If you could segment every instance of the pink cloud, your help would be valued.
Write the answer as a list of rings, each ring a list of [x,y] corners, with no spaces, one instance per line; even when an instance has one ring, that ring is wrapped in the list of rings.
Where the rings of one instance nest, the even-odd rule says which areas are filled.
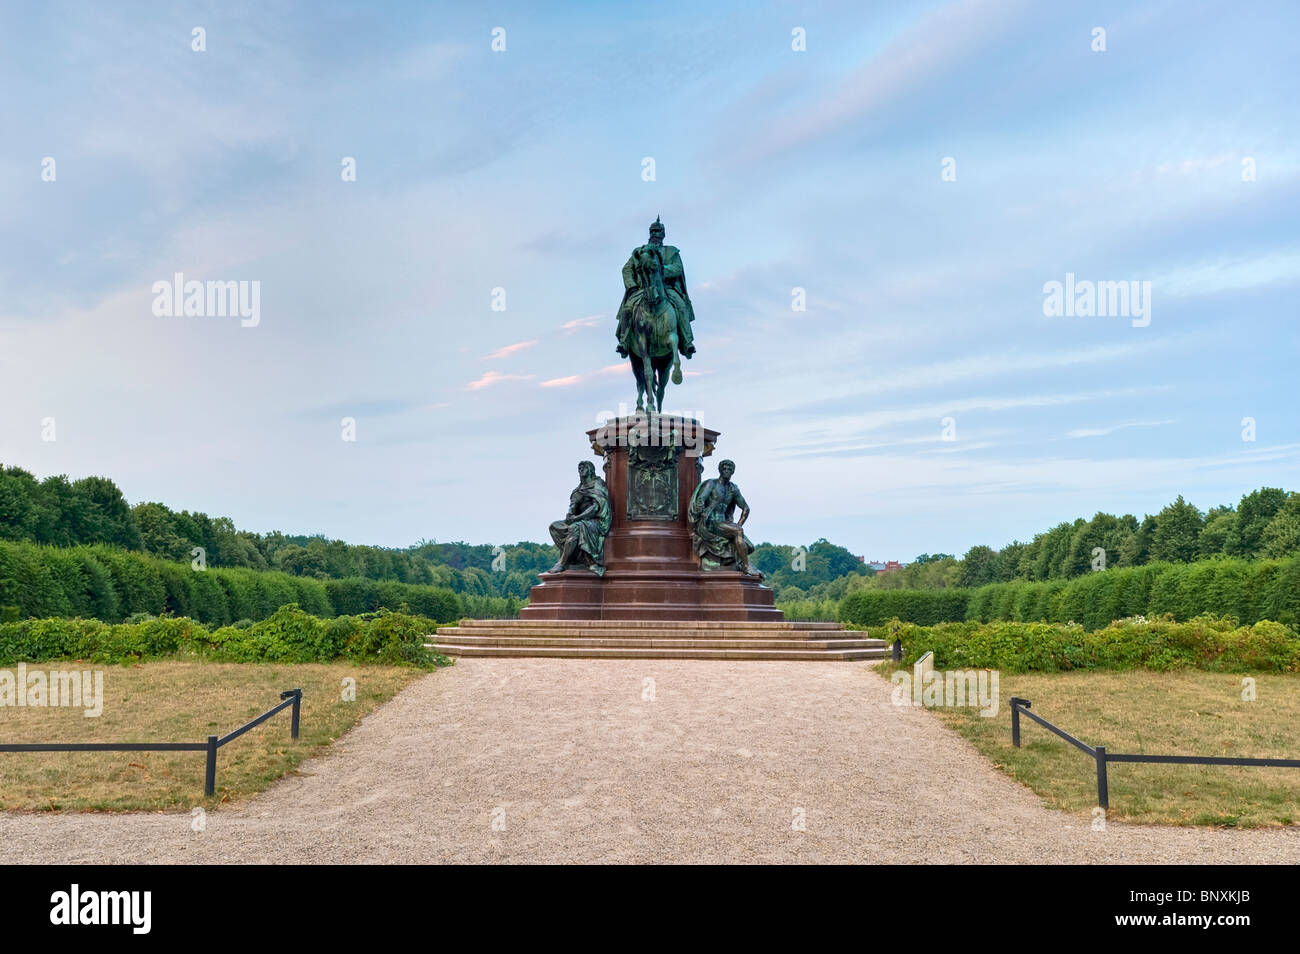
[[[627,365],[623,363],[610,365],[593,372],[571,375],[541,382],[540,387],[565,387],[572,386],[597,377],[605,377],[627,372]]]
[[[533,375],[502,374],[494,371],[487,371],[478,379],[465,385],[467,390],[477,390],[505,381],[518,381],[531,379]]]
[[[564,377],[552,379],[541,382],[540,387],[564,387],[574,385],[578,383],[583,379],[583,375],[572,375]]]
[[[608,320],[608,316],[603,314],[597,314],[581,318],[574,319],[563,324],[561,328],[566,334],[570,334],[582,328],[595,327]]]
[[[538,343],[536,339],[523,341],[504,346],[484,356],[482,360],[489,360],[503,358],[525,350],[534,346]]]

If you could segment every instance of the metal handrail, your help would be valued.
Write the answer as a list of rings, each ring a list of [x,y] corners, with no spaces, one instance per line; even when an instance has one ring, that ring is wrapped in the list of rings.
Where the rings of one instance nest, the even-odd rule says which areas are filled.
[[[1098,795],[1098,805],[1105,810],[1109,808],[1107,765],[1112,762],[1170,764],[1190,764],[1281,767],[1300,767],[1300,759],[1234,758],[1228,757],[1128,754],[1108,753],[1105,746],[1091,747],[1029,710],[1032,704],[1028,699],[1013,696],[1010,700],[1012,724],[1012,742],[1014,747],[1020,747],[1020,715],[1026,716],[1094,758],[1096,764]]]
[[[242,735],[286,708],[292,707],[291,720],[291,738],[296,741],[299,737],[302,688],[296,688],[280,692],[281,703],[223,737],[210,734],[206,742],[194,743],[10,743],[0,744],[0,752],[101,751],[202,751],[206,753],[205,779],[205,796],[212,797],[215,793],[216,755],[219,748]]]

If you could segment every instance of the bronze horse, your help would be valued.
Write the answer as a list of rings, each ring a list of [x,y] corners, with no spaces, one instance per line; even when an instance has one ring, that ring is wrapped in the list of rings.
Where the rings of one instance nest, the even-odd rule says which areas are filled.
[[[676,311],[665,293],[662,260],[652,248],[642,247],[633,254],[636,283],[639,290],[632,305],[632,314],[629,356],[638,389],[637,411],[645,410],[644,397],[649,392],[652,409],[661,412],[670,368],[672,383],[680,385],[682,381],[678,348],[678,320]]]

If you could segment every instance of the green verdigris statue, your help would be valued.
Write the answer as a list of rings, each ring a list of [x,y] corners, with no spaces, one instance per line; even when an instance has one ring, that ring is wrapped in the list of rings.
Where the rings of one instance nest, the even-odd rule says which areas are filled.
[[[549,530],[554,543],[560,550],[559,562],[548,572],[557,573],[576,567],[586,567],[599,576],[604,576],[604,544],[612,522],[612,514],[606,482],[596,474],[594,465],[589,461],[581,461],[578,466],[580,482],[571,494],[569,508],[564,519],[551,524]]]
[[[702,567],[708,571],[730,566],[747,575],[754,573],[749,564],[748,556],[755,548],[751,541],[745,536],[742,527],[751,512],[737,485],[730,481],[735,471],[735,462],[724,460],[719,463],[719,477],[702,481],[692,496],[688,510],[688,519],[692,528],[692,537],[696,553],[700,556]],[[739,519],[733,522],[733,517],[737,506],[741,510]]]
[[[670,367],[672,383],[682,382],[679,354],[689,359],[695,352],[691,327],[694,317],[693,307],[687,292],[680,255],[676,247],[664,245],[665,227],[658,217],[650,227],[648,243],[634,249],[622,272],[625,293],[618,311],[617,352],[630,359],[638,389],[637,410],[645,410],[644,399],[648,392],[652,408],[661,410]]]

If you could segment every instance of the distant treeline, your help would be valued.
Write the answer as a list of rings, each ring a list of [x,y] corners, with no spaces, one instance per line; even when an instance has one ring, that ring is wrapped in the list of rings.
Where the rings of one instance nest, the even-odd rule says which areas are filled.
[[[0,466],[0,539],[62,547],[103,544],[189,565],[198,547],[208,568],[273,571],[320,580],[357,578],[444,587],[461,594],[526,599],[539,574],[553,566],[559,556],[554,545],[523,541],[499,548],[490,544],[442,543],[423,540],[407,548],[387,548],[346,543],[316,535],[288,535],[277,531],[263,534],[237,529],[230,518],[177,510],[153,501],[130,506],[115,482],[105,477],[89,477],[70,482],[64,475],[39,480],[22,468]],[[836,583],[834,597],[843,595],[847,576],[872,573],[846,549],[820,539],[804,549],[805,557],[796,564],[797,547],[761,544],[753,559],[779,594],[789,588],[791,598],[802,598],[809,587]]]
[[[1130,514],[1118,516],[1098,511],[1089,521],[1081,518],[1036,535],[1027,543],[1014,541],[998,550],[985,546],[974,546],[960,559],[945,554],[925,555],[907,567],[881,574],[869,580],[851,581],[846,589],[930,589],[980,586],[996,582],[1066,580],[1088,575],[1099,569],[1129,568],[1156,563],[1186,563],[1221,558],[1245,560],[1278,559],[1300,554],[1300,494],[1267,487],[1244,494],[1237,506],[1222,505],[1203,513],[1181,496],[1157,513],[1140,519]]]
[[[358,578],[445,587],[470,595],[526,598],[538,572],[552,567],[557,557],[554,546],[525,542],[505,547],[501,561],[494,546],[422,541],[404,550],[352,544],[315,535],[260,534],[237,529],[228,517],[211,517],[203,512],[175,511],[160,503],[141,503],[131,508],[115,483],[106,477],[88,477],[73,481],[62,475],[39,480],[21,468],[0,466],[0,540],[35,543],[58,547],[103,544],[188,564],[200,547],[207,567],[278,571],[319,580]],[[494,559],[504,570],[493,570]]]
[[[530,588],[558,557],[554,546],[526,541],[503,547],[423,541],[402,549],[343,543],[323,536],[239,531],[229,518],[172,509],[155,501],[129,506],[119,488],[107,477],[37,479],[22,468],[0,466],[0,539],[62,547],[101,544],[188,564],[199,547],[209,568],[273,571],[316,580],[360,579],[442,587],[470,596],[527,598]],[[1223,558],[1252,560],[1300,555],[1300,494],[1263,487],[1243,496],[1237,506],[1217,506],[1204,513],[1180,497],[1156,514],[1143,517],[1100,513],[1056,526],[1025,543],[1014,541],[998,550],[983,545],[970,548],[965,555],[923,554],[905,568],[877,575],[846,548],[820,539],[806,547],[762,543],[751,558],[781,601],[824,616],[831,605],[856,590],[972,588],[996,582],[1069,580],[1091,573],[1101,556],[1107,569]]]

